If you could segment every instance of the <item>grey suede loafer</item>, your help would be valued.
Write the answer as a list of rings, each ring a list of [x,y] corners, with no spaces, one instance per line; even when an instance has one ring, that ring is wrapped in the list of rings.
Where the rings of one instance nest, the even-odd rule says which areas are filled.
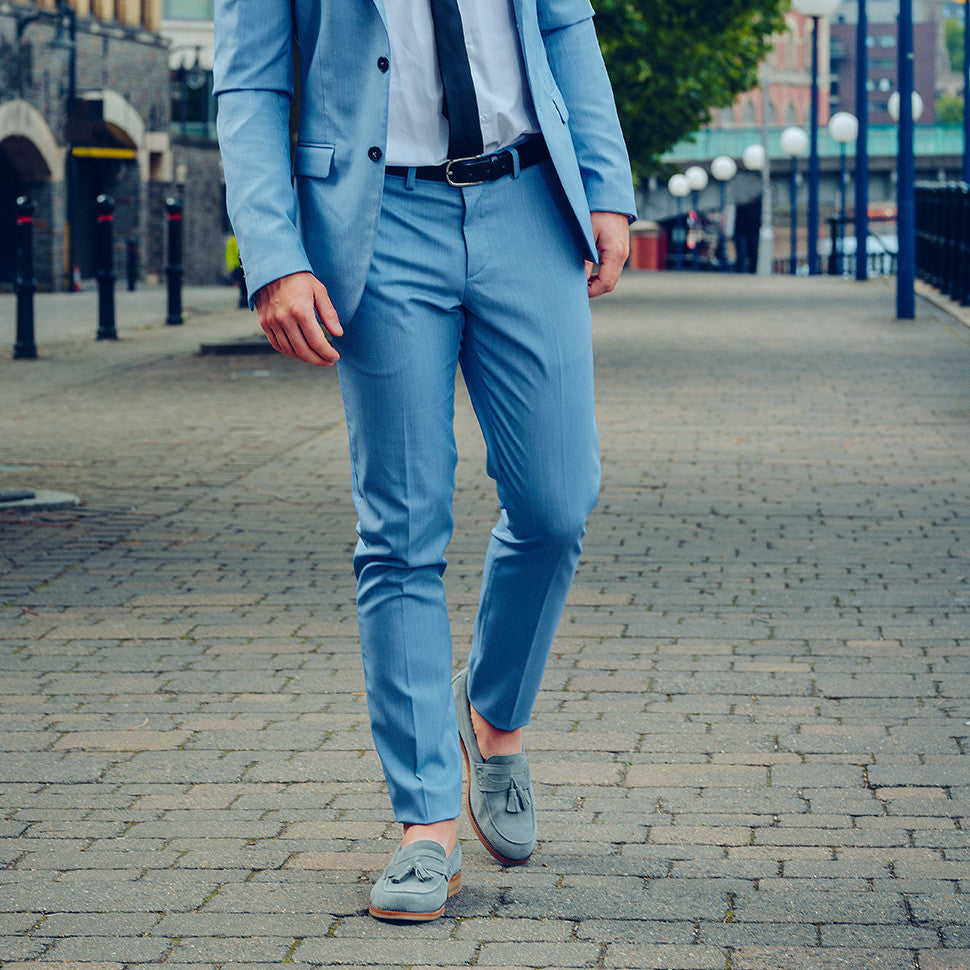
[[[388,865],[371,890],[369,911],[372,916],[383,920],[406,921],[427,921],[441,916],[448,898],[459,891],[461,883],[461,852],[459,844],[447,858],[445,850],[438,842],[423,840],[397,850]]]
[[[454,677],[453,686],[461,745],[469,778],[466,796],[466,804],[473,827],[482,843],[497,860],[506,865],[517,865],[526,862],[535,849],[537,834],[534,798],[527,757],[524,753],[505,756],[496,755],[486,760],[482,756],[475,737],[467,694],[467,667]]]

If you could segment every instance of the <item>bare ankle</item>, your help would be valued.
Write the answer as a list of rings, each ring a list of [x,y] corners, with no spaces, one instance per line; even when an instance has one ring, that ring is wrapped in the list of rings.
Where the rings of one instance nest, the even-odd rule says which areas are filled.
[[[469,704],[473,728],[482,758],[487,759],[497,755],[501,756],[521,753],[523,749],[522,744],[522,728],[508,731],[496,728],[487,721]]]
[[[409,823],[404,825],[404,833],[401,845],[403,847],[418,841],[427,840],[438,842],[444,848],[447,855],[451,854],[457,843],[457,819],[453,819],[426,824]]]

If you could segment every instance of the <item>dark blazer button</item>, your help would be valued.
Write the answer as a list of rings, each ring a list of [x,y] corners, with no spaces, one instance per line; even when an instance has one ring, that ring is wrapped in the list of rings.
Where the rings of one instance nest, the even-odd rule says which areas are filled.
[[[389,69],[390,65],[389,59],[385,56],[380,56],[377,62],[377,66],[382,73],[386,73]]]
[[[372,161],[376,162],[380,161],[383,156],[382,150],[379,147],[375,146],[368,149],[368,156]]]

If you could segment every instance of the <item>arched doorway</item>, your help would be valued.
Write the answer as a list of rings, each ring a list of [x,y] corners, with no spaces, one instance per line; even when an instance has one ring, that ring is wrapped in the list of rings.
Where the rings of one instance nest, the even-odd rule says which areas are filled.
[[[40,113],[25,101],[15,100],[0,105],[0,230],[0,281],[7,285],[14,280],[16,272],[16,234],[14,230],[16,215],[16,198],[28,194],[35,202],[38,223],[48,227],[35,241],[35,272],[42,283],[48,283],[52,259],[54,202],[51,187],[58,175],[63,154],[57,147],[53,135]]]
[[[119,246],[126,237],[139,235],[139,220],[142,207],[139,156],[145,141],[145,125],[136,109],[117,92],[110,90],[86,92],[82,97],[77,127],[73,134],[73,156],[74,212],[72,230],[72,259],[83,277],[93,276],[96,271],[95,252],[96,198],[102,194],[110,195],[116,201],[114,238]]]

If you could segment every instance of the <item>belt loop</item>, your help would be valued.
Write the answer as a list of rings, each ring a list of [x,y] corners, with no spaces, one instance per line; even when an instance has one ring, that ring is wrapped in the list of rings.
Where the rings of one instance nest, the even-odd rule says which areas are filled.
[[[508,150],[512,157],[513,164],[512,175],[513,179],[518,178],[520,171],[520,163],[519,154],[516,148],[510,147]]]
[[[407,191],[414,191],[416,183],[416,167],[409,167],[406,174],[405,187]]]

